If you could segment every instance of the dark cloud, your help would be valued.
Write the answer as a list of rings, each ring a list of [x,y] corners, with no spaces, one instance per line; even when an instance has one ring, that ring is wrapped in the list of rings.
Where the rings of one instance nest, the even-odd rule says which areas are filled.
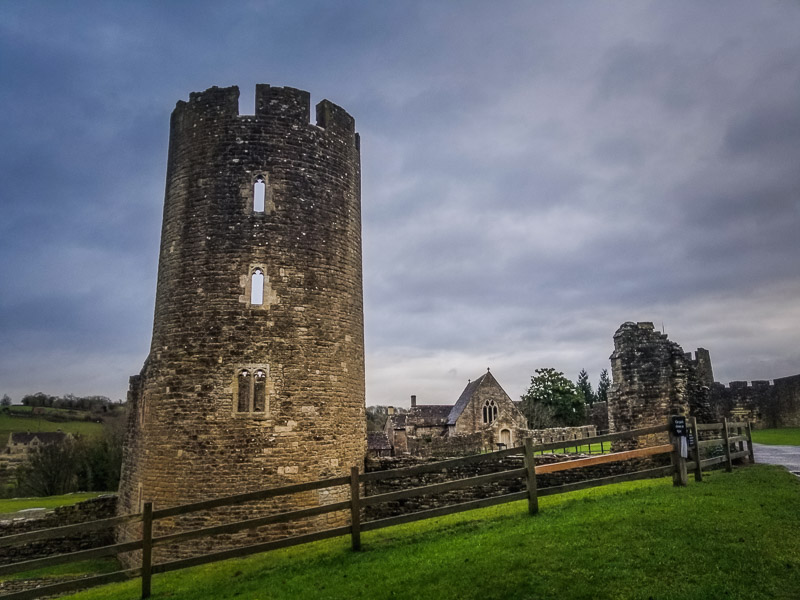
[[[796,348],[798,275],[793,267],[800,249],[794,230],[800,213],[800,112],[798,5],[745,2],[539,3],[319,2],[300,3],[137,2],[17,3],[0,5],[1,180],[0,285],[0,393],[69,392],[123,396],[128,375],[137,372],[149,348],[170,110],[176,101],[212,85],[240,85],[240,112],[252,112],[256,81],[309,89],[313,103],[327,96],[353,113],[362,137],[366,336],[369,403],[398,402],[415,392],[428,401],[452,401],[466,382],[490,366],[512,396],[520,395],[535,367],[555,366],[573,377],[585,366],[595,379],[608,362],[613,331],[625,320],[653,320],[686,348],[708,347],[720,379],[770,378],[800,372],[800,355]],[[46,372],[25,367],[44,361],[54,366]]]

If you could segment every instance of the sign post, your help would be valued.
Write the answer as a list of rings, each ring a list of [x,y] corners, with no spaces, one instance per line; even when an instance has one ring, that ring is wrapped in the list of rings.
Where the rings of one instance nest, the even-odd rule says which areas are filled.
[[[673,416],[671,420],[670,435],[673,446],[673,463],[675,470],[673,478],[673,482],[675,486],[686,486],[688,482],[688,478],[686,464],[686,459],[688,455],[687,424],[686,416]]]

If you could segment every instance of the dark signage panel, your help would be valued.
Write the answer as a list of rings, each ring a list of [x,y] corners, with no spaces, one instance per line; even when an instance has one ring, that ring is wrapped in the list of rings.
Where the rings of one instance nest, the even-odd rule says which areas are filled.
[[[682,416],[673,416],[672,419],[672,429],[673,433],[677,436],[687,436],[687,428],[686,417]]]

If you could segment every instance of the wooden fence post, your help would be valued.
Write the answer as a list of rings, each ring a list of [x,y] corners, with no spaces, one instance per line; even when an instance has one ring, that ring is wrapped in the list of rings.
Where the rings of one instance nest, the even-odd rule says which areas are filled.
[[[746,425],[747,445],[748,445],[749,457],[750,464],[755,464],[753,443],[752,440],[752,427],[750,422],[748,421]]]
[[[729,429],[728,422],[727,418],[723,418],[723,434],[724,448],[726,459],[726,471],[731,473],[732,469],[732,462],[730,446],[729,437]]]
[[[696,465],[694,472],[694,478],[696,482],[702,482],[701,454],[700,451],[699,440],[696,417],[691,417],[690,424],[691,431],[695,442],[693,453]]]
[[[526,484],[528,496],[528,504],[529,514],[533,515],[538,513],[538,506],[537,485],[535,469],[535,462],[533,450],[533,444],[531,438],[524,439],[524,460],[526,472]]]
[[[686,460],[682,457],[680,452],[681,442],[680,437],[673,434],[671,428],[669,434],[673,449],[671,456],[674,469],[673,474],[673,486],[687,486],[688,480],[686,465]]]
[[[351,542],[352,550],[357,551],[361,550],[360,533],[360,503],[359,498],[360,494],[359,485],[359,471],[357,466],[351,467],[350,480],[351,504]]]
[[[153,506],[152,502],[145,502],[143,506],[142,519],[142,555],[141,578],[141,598],[144,600],[150,597],[151,593],[151,578],[152,556],[152,520]]]

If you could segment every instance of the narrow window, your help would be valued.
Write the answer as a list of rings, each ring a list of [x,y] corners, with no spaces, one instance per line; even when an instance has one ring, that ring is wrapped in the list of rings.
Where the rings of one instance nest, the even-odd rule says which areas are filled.
[[[250,378],[248,370],[243,370],[239,373],[238,380],[238,387],[237,410],[239,412],[249,412],[250,408]]]
[[[253,412],[265,412],[266,388],[266,373],[260,369],[255,372],[253,402]]]
[[[264,280],[264,275],[262,269],[256,268],[252,274],[251,283],[251,305],[263,305]]]
[[[498,411],[497,407],[494,401],[488,400],[484,403],[483,410],[483,421],[485,424],[489,424],[497,419]]]
[[[266,185],[263,177],[259,175],[254,185],[254,201],[253,208],[254,212],[265,212],[265,205]]]

